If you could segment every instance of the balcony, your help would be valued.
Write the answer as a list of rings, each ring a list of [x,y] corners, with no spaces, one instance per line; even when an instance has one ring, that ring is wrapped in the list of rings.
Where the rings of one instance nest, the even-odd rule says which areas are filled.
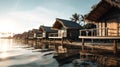
[[[80,30],[80,34],[79,38],[83,38],[94,39],[120,39],[120,33],[117,29],[103,28],[96,28],[94,29],[86,29]]]
[[[59,36],[58,37],[58,33],[49,33],[49,38],[63,38]]]
[[[37,39],[39,39],[43,38],[43,35],[42,34],[38,34],[37,37]]]

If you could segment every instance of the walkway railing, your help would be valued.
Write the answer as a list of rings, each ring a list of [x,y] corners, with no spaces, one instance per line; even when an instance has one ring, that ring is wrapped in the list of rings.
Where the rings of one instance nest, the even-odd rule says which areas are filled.
[[[49,37],[58,37],[58,33],[49,33]]]
[[[43,34],[38,34],[37,37],[43,37]]]
[[[117,30],[117,29],[103,28],[96,28],[94,29],[86,29],[80,30],[80,36],[120,36],[120,34]]]

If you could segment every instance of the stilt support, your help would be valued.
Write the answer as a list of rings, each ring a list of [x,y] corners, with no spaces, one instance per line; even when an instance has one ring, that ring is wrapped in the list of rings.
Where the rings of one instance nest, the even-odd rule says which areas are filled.
[[[113,50],[114,48],[113,52],[116,57],[117,55],[117,40],[114,40]]]
[[[63,45],[63,39],[64,41],[63,36],[61,40],[61,45]]]
[[[82,50],[84,50],[84,39],[82,39]]]

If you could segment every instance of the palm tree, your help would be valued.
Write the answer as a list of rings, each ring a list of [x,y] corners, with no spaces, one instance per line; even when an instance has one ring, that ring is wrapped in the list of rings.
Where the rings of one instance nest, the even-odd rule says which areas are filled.
[[[77,22],[80,24],[82,22],[86,22],[84,20],[84,16],[80,14],[75,13],[71,16],[73,17],[70,17],[71,21],[78,23]]]
[[[72,14],[72,17],[69,18],[72,20],[72,21],[78,23],[76,22],[80,20],[79,19],[80,15],[76,13]]]
[[[85,15],[83,16],[84,15],[80,15],[79,20],[79,25],[81,23],[83,26],[85,23]],[[83,23],[82,24],[82,22],[83,22]]]

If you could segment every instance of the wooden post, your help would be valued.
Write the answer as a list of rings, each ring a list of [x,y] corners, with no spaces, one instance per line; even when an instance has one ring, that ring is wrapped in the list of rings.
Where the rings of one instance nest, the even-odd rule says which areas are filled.
[[[106,34],[105,36],[108,36],[108,28],[105,28]]]
[[[94,49],[94,40],[92,38],[92,52]]]
[[[51,39],[49,39],[49,46],[51,43]]]
[[[82,50],[84,50],[84,39],[82,37]]]
[[[63,38],[62,36],[61,43],[61,47],[63,44]]]
[[[88,36],[88,31],[86,31],[86,36]]]
[[[54,39],[54,45],[55,43],[55,37]]]
[[[117,55],[117,41],[115,39],[114,41],[113,50],[114,48],[113,52],[116,57]]]
[[[91,31],[91,36],[94,36],[94,31],[93,33],[94,30]]]
[[[80,29],[80,36],[82,36],[82,31]]]

